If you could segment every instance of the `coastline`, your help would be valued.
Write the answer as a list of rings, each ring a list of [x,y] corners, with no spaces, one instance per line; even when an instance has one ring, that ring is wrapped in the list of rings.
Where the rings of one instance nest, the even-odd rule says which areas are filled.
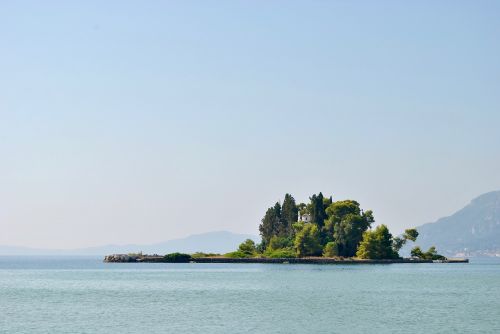
[[[338,258],[313,257],[293,258],[240,258],[218,257],[201,257],[197,258],[192,258],[188,261],[184,261],[184,263],[251,263],[274,264],[382,264],[405,263],[469,263],[469,259],[464,258],[456,259],[438,260],[416,259],[405,258],[395,259],[376,259],[378,260],[346,258],[342,259]],[[105,255],[104,263],[173,263],[167,260],[162,256],[132,256],[124,254]]]

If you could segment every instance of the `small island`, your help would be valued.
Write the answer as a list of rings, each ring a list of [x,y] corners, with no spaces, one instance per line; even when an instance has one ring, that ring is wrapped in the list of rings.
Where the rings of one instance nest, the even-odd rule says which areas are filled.
[[[287,193],[282,203],[278,202],[267,209],[259,227],[262,240],[257,244],[251,239],[244,240],[235,251],[225,254],[209,254],[200,252],[192,254],[173,253],[162,256],[158,255],[134,254],[114,254],[105,257],[104,262],[150,262],[183,263],[189,262],[202,263],[256,263],[343,264],[418,263],[467,263],[469,259],[449,259],[437,253],[436,247],[431,247],[425,252],[418,246],[412,247],[410,258],[403,258],[398,254],[402,247],[409,242],[415,243],[418,237],[418,231],[414,228],[405,230],[404,234],[394,237],[385,224],[380,225],[372,229],[372,225],[375,221],[372,210],[362,210],[358,202],[353,200],[333,201],[332,197],[325,197],[321,193],[310,196],[309,203],[297,204],[293,196]]]

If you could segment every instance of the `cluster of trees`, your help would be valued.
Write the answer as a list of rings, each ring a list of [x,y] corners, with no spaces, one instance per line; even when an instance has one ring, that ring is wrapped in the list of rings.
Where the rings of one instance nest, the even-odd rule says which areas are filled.
[[[360,243],[356,253],[356,256],[360,258],[371,259],[392,259],[399,258],[399,250],[405,245],[408,240],[412,241],[416,241],[419,232],[415,229],[406,229],[403,235],[393,238],[386,225],[381,225],[372,230],[367,231],[363,234],[363,238]]]
[[[282,203],[278,202],[267,210],[260,224],[259,229],[262,239],[261,243],[256,245],[252,240],[247,240],[239,246],[239,250],[225,255],[232,257],[250,257],[255,256],[278,257],[299,257],[314,256],[337,257],[355,257],[369,259],[393,259],[399,257],[398,251],[409,241],[415,241],[419,233],[414,229],[409,229],[401,236],[393,237],[385,225],[381,225],[372,230],[371,225],[375,222],[372,210],[364,211],[360,208],[359,203],[353,200],[333,201],[331,197],[325,197],[321,193],[310,196],[309,203],[297,203],[292,195],[286,194]],[[435,250],[424,253],[419,249],[415,248],[412,256],[423,258],[436,258]],[[306,216],[310,218],[306,223],[299,218]]]
[[[256,248],[265,255],[274,255],[274,253],[286,251],[300,257],[309,256],[319,256],[323,255],[331,257],[335,256],[352,257],[356,255],[357,248],[363,237],[363,233],[368,230],[374,220],[372,211],[363,212],[358,202],[351,200],[333,202],[332,197],[324,197],[322,193],[311,195],[309,203],[297,204],[292,195],[286,193],[283,204],[277,203],[268,209],[259,228],[263,240]],[[310,216],[310,222],[302,222],[299,218],[306,215]]]
[[[447,258],[443,256],[439,254],[438,254],[436,249],[434,246],[430,247],[428,251],[425,252],[424,253],[418,245],[411,250],[411,255],[412,257],[416,257],[421,259],[436,260],[444,260]]]

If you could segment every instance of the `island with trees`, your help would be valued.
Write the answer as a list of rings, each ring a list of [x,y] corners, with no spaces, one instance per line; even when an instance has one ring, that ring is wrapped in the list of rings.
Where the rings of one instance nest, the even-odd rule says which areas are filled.
[[[412,247],[410,258],[403,258],[398,254],[402,247],[409,242],[415,243],[419,232],[415,229],[406,229],[402,235],[393,236],[385,225],[372,226],[375,221],[372,210],[362,210],[357,201],[351,200],[333,201],[332,197],[326,197],[321,193],[310,196],[308,203],[297,203],[292,195],[286,194],[282,203],[278,202],[267,209],[259,227],[261,242],[256,244],[253,240],[247,239],[240,244],[237,250],[226,254],[207,254],[202,252],[191,254],[174,253],[165,255],[122,254],[105,256],[105,262],[189,262],[212,263],[356,263],[396,263],[407,262],[411,263],[442,262],[468,262],[468,259],[450,259],[438,254],[434,246],[425,252],[418,246]]]

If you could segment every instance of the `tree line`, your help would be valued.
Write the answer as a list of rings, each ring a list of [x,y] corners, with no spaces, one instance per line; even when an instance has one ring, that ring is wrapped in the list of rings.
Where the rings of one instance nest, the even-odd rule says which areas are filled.
[[[409,241],[416,241],[418,234],[417,229],[407,229],[401,236],[393,237],[386,225],[380,225],[373,229],[371,228],[375,220],[372,210],[363,211],[357,201],[351,200],[333,201],[332,197],[326,197],[321,193],[310,196],[308,203],[297,203],[291,194],[286,194],[282,203],[278,202],[267,209],[259,227],[261,242],[257,245],[250,239],[241,244],[237,251],[226,256],[239,257],[263,256],[270,257],[301,257],[314,256],[337,257],[356,257],[364,259],[394,259],[399,258],[399,250]],[[426,252],[421,251],[419,247],[415,247],[412,251],[412,256],[420,258],[443,259],[433,248]]]

